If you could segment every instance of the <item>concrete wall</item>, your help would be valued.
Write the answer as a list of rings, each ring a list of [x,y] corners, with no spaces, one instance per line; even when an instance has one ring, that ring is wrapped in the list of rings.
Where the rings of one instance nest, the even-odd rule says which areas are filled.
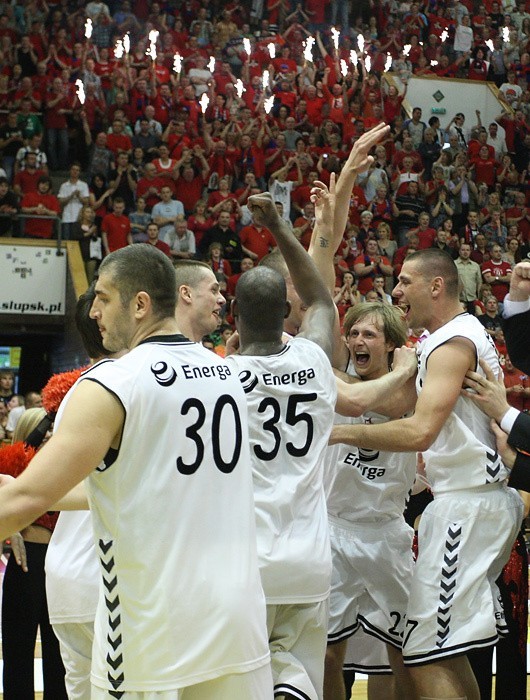
[[[412,77],[409,82],[407,94],[403,105],[406,112],[411,116],[412,107],[419,107],[423,110],[422,120],[426,123],[433,114],[439,117],[442,128],[446,127],[457,112],[462,112],[466,118],[465,124],[468,129],[477,123],[476,110],[480,110],[482,123],[485,127],[502,112],[503,106],[497,98],[498,91],[494,83],[460,79],[445,79],[434,77]],[[403,86],[401,81],[390,74],[391,81],[403,93]],[[444,97],[438,101],[432,96],[439,91]],[[433,109],[446,109],[446,114],[437,114]]]

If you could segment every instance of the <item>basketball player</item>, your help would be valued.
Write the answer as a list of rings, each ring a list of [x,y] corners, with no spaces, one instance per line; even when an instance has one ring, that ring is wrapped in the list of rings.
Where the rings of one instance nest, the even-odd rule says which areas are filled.
[[[92,533],[90,512],[85,511],[62,512],[49,545],[46,560],[46,582],[50,619],[59,640],[66,673],[65,680],[69,697],[73,700],[90,700],[90,672],[95,618],[100,580],[97,556]],[[219,290],[219,284],[210,267],[200,261],[183,261],[175,264],[177,288],[176,320],[183,334],[199,343],[202,336],[212,332],[218,326],[219,312],[225,301]],[[88,317],[95,294],[92,286],[78,301],[76,323],[89,356],[95,361],[108,355],[102,344],[96,321]],[[62,405],[55,422],[57,426],[64,408]]]
[[[298,335],[286,344],[282,341],[283,323],[290,311],[284,278],[275,270],[261,265],[245,273],[237,283],[233,312],[240,338],[240,355],[228,359],[236,367],[245,390],[248,406],[260,570],[267,603],[267,618],[275,698],[322,699],[331,562],[322,475],[321,455],[328,441],[336,397],[335,381],[329,360],[335,314],[333,301],[306,252],[280,217],[270,194],[250,196],[248,205],[255,222],[271,231],[285,260],[295,288],[306,310]],[[333,216],[332,194],[322,191],[317,207],[321,225]]]
[[[387,452],[355,450],[341,446],[326,450],[326,492],[330,522],[333,565],[329,637],[326,657],[325,700],[345,700],[346,692],[342,671],[348,647],[348,666],[367,672],[390,672],[389,660],[396,676],[398,697],[411,697],[410,678],[402,665],[401,644],[411,570],[411,533],[405,524],[402,515],[415,472],[415,453],[393,455]],[[405,327],[398,310],[362,305],[349,310],[345,327],[347,343],[338,340],[335,344],[333,363],[335,368],[360,377],[362,383],[351,386],[349,406],[339,400],[335,423],[378,422],[399,417],[415,406],[414,378],[416,368],[415,353],[408,383],[395,383],[382,394],[376,392],[382,381],[395,382],[398,376],[395,371],[390,372],[391,360],[398,364],[397,354],[404,352]],[[310,252],[330,291],[335,285],[334,255],[342,239],[350,204],[351,194],[357,175],[367,169],[373,160],[370,150],[388,134],[388,127],[380,125],[365,134],[355,143],[337,181],[335,214],[332,236],[328,238],[325,231],[318,231],[313,237]],[[390,687],[394,679],[388,676],[389,683],[381,680],[382,697],[394,696]],[[364,408],[356,411],[355,404]]]
[[[60,644],[61,654],[65,668],[65,684],[69,700],[91,700],[90,673],[94,632],[94,622],[101,580],[98,560],[93,537],[91,517],[89,510],[76,510],[61,513],[48,547],[45,564],[46,572],[46,589],[50,621]],[[96,321],[90,318],[90,310],[95,299],[94,282],[79,299],[76,308],[76,326],[88,355],[93,363],[109,356],[102,343],[102,339]],[[74,387],[72,387],[61,403],[54,424],[54,429],[58,429],[62,414]]]
[[[403,514],[416,471],[416,456],[414,452],[392,453],[386,451],[357,449],[338,444],[326,450],[325,482],[328,516],[330,523],[333,567],[325,686],[325,700],[346,700],[346,692],[342,672],[349,639],[351,663],[355,658],[360,664],[360,656],[355,654],[356,633],[360,625],[367,632],[386,644],[391,667],[396,679],[397,697],[410,698],[413,694],[410,677],[403,665],[401,650],[412,568],[412,531],[404,521]],[[363,383],[389,374],[394,348],[404,345],[407,336],[402,314],[396,307],[380,304],[360,304],[350,309],[345,316],[344,332],[353,370]],[[408,395],[397,413],[368,411],[356,418],[336,416],[336,423],[353,424],[378,424],[400,416],[415,406],[415,396]],[[384,659],[377,664],[387,666]],[[379,650],[377,642],[372,645]]]
[[[132,245],[108,256],[101,265],[91,314],[98,324],[105,347],[110,353],[124,347],[131,351],[119,360],[101,363],[87,374],[70,397],[55,435],[16,481],[0,489],[0,534],[7,535],[28,523],[86,476],[103,582],[96,619],[92,674],[92,700],[112,697],[139,700],[156,692],[160,700],[232,700],[236,696],[271,700],[272,686],[265,628],[265,611],[255,548],[254,509],[248,450],[246,407],[240,383],[227,365],[180,334],[174,315],[176,300],[175,273],[170,261],[158,250]],[[149,548],[138,548],[139,541],[149,542]]]
[[[335,426],[332,433],[332,444],[339,442],[360,446],[367,450],[403,451],[416,450],[424,453],[426,470],[435,498],[423,513],[419,533],[419,556],[414,570],[404,635],[404,661],[410,668],[420,698],[464,698],[479,700],[478,688],[465,653],[469,650],[496,644],[498,629],[503,627],[503,613],[497,606],[498,590],[494,582],[508,558],[522,515],[522,502],[517,493],[506,486],[508,472],[495,451],[495,442],[487,419],[471,401],[459,395],[467,370],[478,371],[478,362],[481,357],[499,374],[500,368],[494,346],[477,320],[460,309],[458,294],[458,274],[452,258],[442,251],[431,249],[413,253],[404,264],[394,294],[399,303],[407,308],[406,320],[409,327],[424,327],[431,333],[422,347],[416,384],[418,395],[416,411],[413,416],[379,425]]]

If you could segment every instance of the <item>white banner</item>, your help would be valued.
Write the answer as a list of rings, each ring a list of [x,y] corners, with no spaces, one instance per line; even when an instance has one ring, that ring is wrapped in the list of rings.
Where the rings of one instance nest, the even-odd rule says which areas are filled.
[[[32,246],[0,244],[0,314],[12,314],[54,316],[65,316],[66,271],[67,261],[66,252],[63,248],[63,255],[57,256],[56,245]]]

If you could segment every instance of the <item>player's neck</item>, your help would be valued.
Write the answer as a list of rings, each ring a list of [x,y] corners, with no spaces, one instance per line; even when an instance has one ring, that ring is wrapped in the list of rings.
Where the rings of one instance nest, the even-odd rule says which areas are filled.
[[[281,336],[276,333],[269,333],[258,336],[247,336],[240,330],[240,349],[239,351],[241,355],[258,356],[264,356],[279,354],[285,346]]]
[[[168,336],[182,333],[175,319],[170,317],[163,319],[149,322],[139,325],[129,344],[129,349],[132,349],[145,339],[158,336]]]
[[[456,303],[440,309],[434,312],[426,328],[431,334],[457,317],[465,313],[462,309],[460,303]]]

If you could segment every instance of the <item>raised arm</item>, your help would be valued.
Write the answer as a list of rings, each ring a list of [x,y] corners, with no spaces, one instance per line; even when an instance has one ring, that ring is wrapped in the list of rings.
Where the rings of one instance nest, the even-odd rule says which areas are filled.
[[[358,174],[367,170],[374,158],[368,155],[373,147],[387,137],[390,129],[388,125],[380,124],[361,136],[354,145],[347,160],[344,165],[337,182],[336,191],[336,200],[334,220],[334,237],[333,254],[341,242],[348,219],[349,203],[353,187]]]
[[[279,215],[269,193],[249,196],[248,207],[256,223],[269,229],[273,235],[284,258],[296,290],[307,310],[303,321],[300,335],[317,343],[331,359],[333,341],[332,334],[335,321],[335,306],[328,290],[313,261],[298,241],[286,223]],[[316,203],[316,209],[321,206],[322,218],[333,220],[334,195],[334,186],[331,191],[322,190],[319,196],[323,200]]]

